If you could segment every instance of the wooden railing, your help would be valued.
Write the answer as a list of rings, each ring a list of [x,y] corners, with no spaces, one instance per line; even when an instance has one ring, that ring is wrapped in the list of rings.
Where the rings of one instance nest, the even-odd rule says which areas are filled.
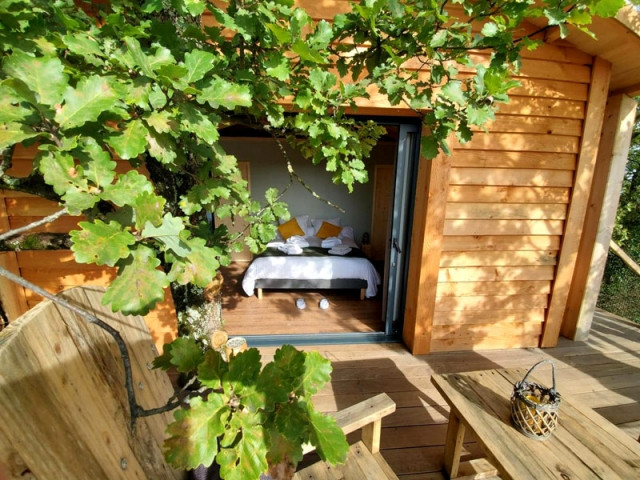
[[[628,255],[624,251],[624,250],[612,240],[610,242],[610,247],[611,251],[621,259],[636,275],[640,276],[640,266]]]

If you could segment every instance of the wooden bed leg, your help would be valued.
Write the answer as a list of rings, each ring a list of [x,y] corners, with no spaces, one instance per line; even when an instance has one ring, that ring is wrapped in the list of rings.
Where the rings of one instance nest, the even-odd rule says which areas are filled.
[[[364,300],[365,299],[366,289],[362,288],[361,290],[360,288],[360,300]]]
[[[262,288],[257,288],[256,290],[256,294],[258,299],[261,300],[262,298],[263,291]]]

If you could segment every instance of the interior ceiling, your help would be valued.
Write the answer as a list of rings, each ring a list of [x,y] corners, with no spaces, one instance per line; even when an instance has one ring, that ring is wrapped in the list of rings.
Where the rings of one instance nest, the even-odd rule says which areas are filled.
[[[606,18],[594,17],[590,29],[595,35],[596,39],[574,28],[570,28],[570,34],[565,40],[581,50],[591,55],[598,56],[612,64],[612,74],[610,86],[610,93],[625,93],[631,96],[640,95],[640,13],[633,6],[629,5],[620,10],[615,18]],[[537,26],[543,26],[538,19]]]

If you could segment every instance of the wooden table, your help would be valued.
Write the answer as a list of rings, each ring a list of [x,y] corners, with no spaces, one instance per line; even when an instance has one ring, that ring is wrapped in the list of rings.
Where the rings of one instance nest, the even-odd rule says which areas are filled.
[[[445,450],[445,468],[451,478],[457,478],[461,472],[460,456],[466,428],[473,433],[488,459],[503,479],[559,479],[563,480],[616,479],[640,479],[640,444],[614,425],[590,409],[579,405],[578,400],[563,395],[558,414],[559,425],[551,437],[544,441],[529,439],[513,427],[510,420],[510,399],[514,383],[522,379],[527,371],[523,369],[506,369],[437,375],[433,375],[432,381],[451,407]],[[562,396],[562,384],[556,386]],[[538,380],[542,385],[550,383]]]

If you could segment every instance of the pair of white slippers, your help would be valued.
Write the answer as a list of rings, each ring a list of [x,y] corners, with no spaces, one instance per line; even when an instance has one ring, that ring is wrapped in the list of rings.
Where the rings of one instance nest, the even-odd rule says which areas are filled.
[[[296,301],[296,307],[301,310],[306,308],[306,303],[304,299],[302,298],[297,298]],[[319,308],[324,310],[329,308],[329,303],[327,299],[326,298],[322,298],[319,303]]]

